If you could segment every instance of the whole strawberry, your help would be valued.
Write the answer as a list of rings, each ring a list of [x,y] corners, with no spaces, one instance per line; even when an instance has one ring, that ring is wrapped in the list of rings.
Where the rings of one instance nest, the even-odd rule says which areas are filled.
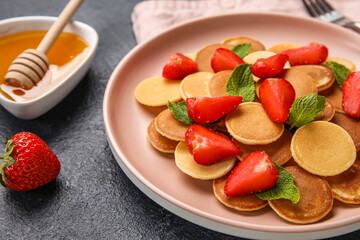
[[[60,163],[54,153],[49,148],[44,141],[34,134],[29,132],[21,132],[14,135],[11,139],[6,141],[5,155],[0,157],[3,161],[0,167],[1,183],[8,188],[19,191],[24,191],[37,188],[50,182],[56,178],[60,170]]]

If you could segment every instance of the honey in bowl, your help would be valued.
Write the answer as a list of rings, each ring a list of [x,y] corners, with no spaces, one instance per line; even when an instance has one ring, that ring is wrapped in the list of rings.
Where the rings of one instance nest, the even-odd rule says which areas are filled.
[[[89,47],[87,42],[81,37],[72,33],[61,33],[47,55],[50,64],[49,69],[41,80],[34,86],[31,89],[27,90],[9,85],[4,83],[5,79],[4,78],[13,60],[26,49],[36,49],[39,44],[45,35],[47,31],[28,31],[0,37],[0,90],[5,97],[16,102],[25,102],[37,98],[49,91],[57,85],[63,80],[79,65],[89,52]]]

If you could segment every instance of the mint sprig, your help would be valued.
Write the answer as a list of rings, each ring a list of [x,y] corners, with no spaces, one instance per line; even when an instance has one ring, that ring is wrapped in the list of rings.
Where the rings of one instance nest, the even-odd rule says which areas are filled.
[[[351,71],[343,65],[333,61],[329,61],[325,63],[330,67],[334,74],[335,78],[341,89],[342,89],[342,85],[343,83],[346,79],[348,75]]]
[[[294,176],[287,171],[282,167],[281,166],[274,163],[278,170],[279,174],[279,178],[274,187],[268,190],[261,192],[256,193],[256,196],[263,200],[272,200],[279,199],[281,198],[290,200],[293,204],[297,204],[300,199],[300,194],[298,188],[295,186],[294,181]]]
[[[241,44],[237,45],[230,50],[233,52],[241,58],[243,58],[248,54],[251,49],[252,49],[251,44],[247,43],[243,44]]]
[[[233,71],[226,85],[226,93],[230,96],[240,96],[243,98],[243,102],[251,102],[254,100],[255,96],[255,86],[251,70],[252,65],[244,63],[237,66]]]
[[[326,101],[324,96],[318,96],[318,95],[314,93],[307,96],[301,97],[295,100],[290,109],[290,113],[288,119],[291,125],[290,128],[291,129],[294,127],[300,127],[314,120],[317,115],[321,114],[324,110]]]

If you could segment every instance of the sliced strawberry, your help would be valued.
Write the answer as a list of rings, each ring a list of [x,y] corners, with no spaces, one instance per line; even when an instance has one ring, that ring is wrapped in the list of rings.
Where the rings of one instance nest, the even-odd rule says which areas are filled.
[[[167,79],[174,80],[180,80],[187,76],[188,75],[197,71],[197,63],[191,59],[180,53],[173,53],[170,58],[165,65],[163,69],[162,76]]]
[[[193,156],[195,161],[199,164],[204,165],[210,165],[218,162],[228,157],[238,154],[241,150],[237,145],[228,138],[221,134],[213,131],[209,129],[200,125],[191,125],[188,129],[185,135],[185,143],[188,150]]]
[[[285,65],[289,58],[287,55],[283,54],[276,54],[276,55],[266,58],[261,58],[256,61],[253,65],[251,69],[253,74],[258,77],[261,78],[268,78],[273,77],[280,73],[283,69]]]
[[[259,151],[250,154],[241,161],[233,170],[229,176],[227,180],[224,188],[226,195],[231,196],[240,196],[254,193],[267,190],[272,188],[276,183],[278,179],[279,175],[278,171],[276,167],[268,155],[265,152]]]
[[[213,70],[215,73],[220,71],[227,70],[232,70],[237,66],[241,64],[246,63],[240,57],[230,50],[223,48],[219,48],[215,51],[214,55],[211,60],[211,66]]]
[[[314,42],[313,42],[306,46],[295,49],[288,49],[281,52],[283,54],[285,54],[289,56],[289,61],[291,66],[299,65],[320,64],[326,60],[328,55],[328,48],[325,46],[321,44]]]
[[[206,124],[214,122],[218,120],[225,115],[236,108],[242,101],[242,97],[238,96],[224,96],[222,97],[217,97],[213,98],[207,97],[195,97],[186,99],[186,103],[188,114],[191,120],[197,123],[202,124]]]
[[[259,88],[259,97],[262,104],[266,112],[270,119],[276,122],[284,122],[288,118],[290,111],[292,105],[295,100],[295,91],[293,86],[287,80],[283,79],[265,79],[261,84]]]
[[[360,71],[356,71],[358,72],[353,72],[348,75],[346,79],[343,83],[342,88],[343,93],[342,106],[343,110],[349,115],[353,117],[360,118]]]

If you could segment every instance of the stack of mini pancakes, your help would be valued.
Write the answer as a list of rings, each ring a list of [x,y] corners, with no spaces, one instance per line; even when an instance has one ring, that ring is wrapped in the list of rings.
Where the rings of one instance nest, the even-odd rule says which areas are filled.
[[[154,148],[161,152],[174,154],[176,166],[184,173],[196,179],[213,181],[213,188],[216,198],[226,206],[241,211],[253,211],[263,208],[268,205],[281,217],[291,222],[303,224],[315,222],[322,218],[330,212],[333,206],[333,199],[350,204],[360,204],[360,119],[353,118],[345,114],[342,109],[342,91],[335,81],[334,74],[325,64],[296,66],[292,67],[288,64],[278,77],[286,79],[293,85],[297,98],[315,93],[326,97],[326,106],[324,112],[312,122],[302,127],[290,131],[287,123],[275,123],[269,119],[257,97],[253,102],[242,103],[233,111],[219,121],[213,130],[220,132],[232,139],[241,149],[240,154],[210,166],[205,166],[197,164],[185,146],[185,133],[189,126],[177,120],[172,113],[166,106],[168,102],[179,102],[191,97],[205,96],[210,97],[227,96],[225,86],[232,72],[228,70],[214,73],[210,65],[211,58],[218,47],[230,49],[239,44],[250,43],[253,49],[243,60],[252,64],[259,58],[266,58],[286,49],[300,47],[296,44],[284,43],[275,45],[266,50],[263,44],[256,40],[249,37],[233,37],[225,40],[221,43],[210,44],[201,49],[195,54],[187,54],[198,63],[198,71],[180,80],[168,80],[161,77],[153,77],[141,81],[135,89],[135,99],[154,114],[154,118],[149,124],[147,131],[148,140]],[[296,204],[292,204],[290,200],[282,199],[267,201],[259,199],[255,194],[244,196],[228,197],[224,192],[224,185],[228,175],[235,165],[253,151],[265,151],[275,163],[281,165],[294,176],[294,181],[300,192],[300,201]],[[351,71],[355,71],[356,67],[350,60],[332,56],[328,61],[334,61],[347,67]],[[256,90],[264,79],[254,77]]]

